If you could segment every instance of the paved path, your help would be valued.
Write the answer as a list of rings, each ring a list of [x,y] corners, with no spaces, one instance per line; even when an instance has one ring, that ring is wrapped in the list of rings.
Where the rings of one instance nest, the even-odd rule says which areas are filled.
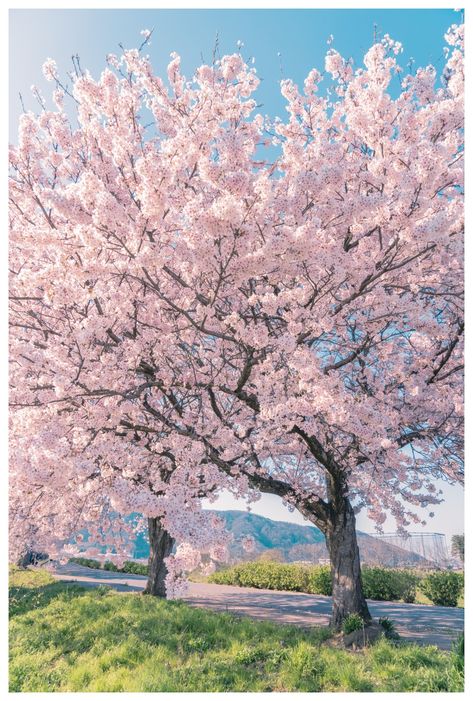
[[[184,600],[192,605],[222,611],[306,627],[328,624],[331,606],[331,597],[292,592],[283,592],[204,583],[190,583],[190,589]],[[369,601],[369,608],[374,619],[385,616],[392,620],[403,639],[424,644],[434,644],[443,649],[450,649],[451,643],[463,629],[464,621],[464,609],[388,602]],[[142,576],[95,570],[71,563],[57,567],[52,572],[57,579],[71,582],[75,581],[85,586],[108,585],[122,592],[138,592],[144,589],[146,578]]]

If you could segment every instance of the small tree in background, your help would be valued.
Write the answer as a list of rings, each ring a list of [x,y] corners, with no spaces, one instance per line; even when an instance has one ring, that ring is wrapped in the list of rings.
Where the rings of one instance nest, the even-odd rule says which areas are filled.
[[[462,562],[464,562],[464,534],[453,535],[451,541],[451,550],[453,555],[461,559]]]
[[[282,550],[277,548],[273,548],[263,551],[256,559],[261,562],[276,562],[281,563],[285,562],[284,554]]]

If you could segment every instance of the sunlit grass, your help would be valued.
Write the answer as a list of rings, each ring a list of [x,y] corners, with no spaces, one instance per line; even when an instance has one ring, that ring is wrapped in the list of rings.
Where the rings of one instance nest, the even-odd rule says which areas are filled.
[[[384,640],[361,654],[330,648],[325,642],[330,634],[326,627],[306,630],[193,608],[182,602],[161,600],[134,594],[119,594],[105,587],[93,590],[54,581],[47,572],[13,570],[10,579],[10,691],[125,691],[129,692],[242,691],[462,691],[463,676],[452,654],[430,647],[411,645],[398,647]]]

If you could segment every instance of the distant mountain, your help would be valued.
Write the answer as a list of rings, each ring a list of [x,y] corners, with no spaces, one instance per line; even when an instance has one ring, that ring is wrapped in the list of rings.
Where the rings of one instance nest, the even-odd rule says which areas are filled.
[[[275,521],[249,512],[237,511],[216,511],[215,513],[225,520],[227,530],[233,532],[234,540],[231,546],[231,553],[232,559],[252,559],[257,555],[267,550],[277,549],[283,551],[286,560],[290,551],[294,546],[320,544],[326,542],[322,533],[318,528],[279,521]],[[241,536],[253,536],[255,543],[255,550],[251,553],[246,553],[238,542]]]
[[[225,520],[226,529],[232,532],[234,536],[234,540],[231,546],[231,559],[235,561],[252,559],[263,552],[274,549],[281,549],[286,556],[292,547],[301,544],[315,544],[324,542],[324,535],[316,528],[279,521],[275,521],[252,513],[234,510],[228,511],[214,510],[216,514]],[[149,545],[145,536],[141,535],[135,540],[135,549],[133,555],[136,558],[148,557],[149,551]],[[239,542],[240,537],[249,535],[255,539],[255,550],[251,553],[246,553]]]
[[[255,559],[264,554],[269,558],[273,557],[286,562],[305,561],[315,563],[328,557],[324,536],[320,530],[313,526],[307,526],[269,519],[252,513],[234,510],[226,511],[215,510],[216,514],[225,520],[226,528],[233,533],[234,539],[230,548],[230,562]],[[420,566],[428,564],[427,560],[421,556],[390,544],[362,532],[357,532],[361,561],[366,564],[392,566]],[[143,558],[149,556],[149,545],[145,536],[139,536],[135,542],[134,558]],[[256,544],[252,553],[245,552],[239,541],[242,536],[252,536]]]

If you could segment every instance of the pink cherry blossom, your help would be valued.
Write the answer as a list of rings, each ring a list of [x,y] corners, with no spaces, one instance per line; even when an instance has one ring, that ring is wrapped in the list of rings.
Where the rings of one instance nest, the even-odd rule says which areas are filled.
[[[73,84],[76,113],[72,118],[56,94],[56,110],[21,116],[18,145],[10,149],[11,554],[31,543],[65,557],[70,536],[87,527],[91,543],[115,549],[119,557],[129,551],[137,525],[121,517],[134,512],[159,520],[180,546],[167,560],[169,595],[180,595],[184,573],[197,564],[197,552],[218,560],[227,556],[229,534],[201,506],[203,496],[213,501],[223,489],[250,501],[263,491],[280,495],[291,510],[297,508],[327,535],[336,564],[338,516],[344,515],[356,544],[353,514],[365,506],[379,528],[389,510],[402,530],[413,516],[410,507],[439,503],[436,480],[463,481],[463,27],[452,27],[445,37],[451,48],[440,87],[430,65],[407,77],[397,98],[388,91],[402,47],[387,36],[368,50],[360,70],[330,48],[325,65],[333,80],[331,100],[318,94],[319,71],[311,71],[302,90],[291,80],[281,82],[288,117],[272,121],[256,113],[258,78],[239,53],[198,69],[192,81],[182,75],[179,56],[173,53],[165,81],[154,74],[148,57],[133,49],[110,59],[98,81],[85,72]],[[263,152],[268,130],[277,153]],[[57,69],[49,59],[44,71],[54,79]],[[153,124],[145,126],[144,109],[153,115]]]

